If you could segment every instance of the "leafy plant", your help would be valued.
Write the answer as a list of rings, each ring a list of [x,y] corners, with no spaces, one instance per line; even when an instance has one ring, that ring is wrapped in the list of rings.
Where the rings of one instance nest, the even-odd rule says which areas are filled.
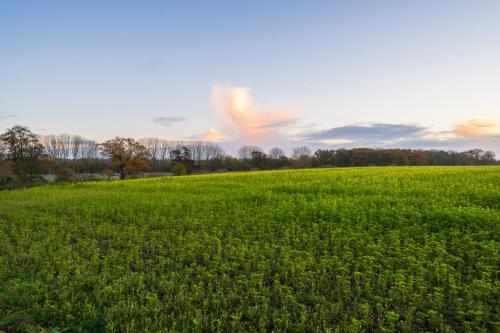
[[[388,167],[384,168],[325,169],[272,171],[129,180],[124,182],[94,182],[63,184],[0,192],[0,305],[0,323],[15,319],[10,314],[21,314],[40,330],[84,332],[229,331],[322,331],[345,332],[371,331],[428,332],[498,331],[500,290],[498,282],[500,259],[500,169],[496,167]]]

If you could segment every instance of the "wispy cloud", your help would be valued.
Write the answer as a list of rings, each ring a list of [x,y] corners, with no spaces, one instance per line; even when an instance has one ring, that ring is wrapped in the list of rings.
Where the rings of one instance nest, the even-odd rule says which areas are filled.
[[[157,117],[151,120],[155,123],[164,126],[170,126],[174,123],[186,121],[186,118],[177,116],[172,116],[174,117]]]
[[[244,143],[261,144],[284,141],[286,136],[280,130],[295,123],[298,119],[295,111],[292,107],[272,108],[268,108],[258,107],[254,104],[250,88],[218,85],[212,86],[210,102],[211,107],[217,111],[224,129],[224,135],[231,138],[232,140]]]
[[[18,117],[16,115],[3,112],[0,112],[0,120],[13,119]]]
[[[304,129],[311,129],[316,127],[319,125],[316,123],[308,123],[306,124],[305,124],[297,126],[297,128]]]
[[[280,128],[290,126],[295,124],[298,120],[298,118],[295,119],[291,118],[292,119],[288,119],[276,121],[265,124],[255,126],[256,129],[263,129]]]

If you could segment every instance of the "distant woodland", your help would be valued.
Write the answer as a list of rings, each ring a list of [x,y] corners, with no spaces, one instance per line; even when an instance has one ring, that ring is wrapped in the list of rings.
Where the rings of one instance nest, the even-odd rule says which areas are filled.
[[[261,147],[249,145],[240,147],[235,157],[229,154],[217,143],[197,140],[191,141],[169,140],[157,138],[144,138],[137,140],[130,138],[114,138],[101,143],[71,134],[48,135],[38,136],[25,126],[15,126],[0,135],[0,189],[34,185],[50,181],[70,181],[120,179],[149,176],[180,175],[214,172],[331,167],[404,166],[453,166],[492,165],[499,164],[493,152],[476,149],[460,152],[448,150],[382,149],[365,148],[341,149],[319,149],[314,151],[306,146],[293,147],[291,155],[287,155],[283,149],[275,147],[265,151]]]

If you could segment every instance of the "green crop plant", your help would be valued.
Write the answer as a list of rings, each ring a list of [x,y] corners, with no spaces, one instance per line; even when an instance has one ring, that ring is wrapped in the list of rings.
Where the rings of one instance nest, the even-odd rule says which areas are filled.
[[[0,330],[36,331],[111,332],[258,332],[357,332],[361,331],[398,332],[491,332],[500,330],[500,245],[500,167],[382,167],[377,168],[325,169],[235,173],[122,181],[63,184],[0,192]]]

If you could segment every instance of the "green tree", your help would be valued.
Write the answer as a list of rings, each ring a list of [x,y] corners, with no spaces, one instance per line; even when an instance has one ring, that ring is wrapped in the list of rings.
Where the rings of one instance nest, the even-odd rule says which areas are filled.
[[[315,151],[313,156],[312,161],[313,166],[317,166],[332,165],[334,164],[335,151],[333,150],[319,149]]]
[[[271,167],[269,157],[264,153],[260,151],[253,151],[251,152],[251,156],[252,166],[254,167],[262,170],[267,169]]]
[[[27,127],[16,125],[8,130],[0,136],[0,141],[4,143],[7,148],[6,158],[13,162],[13,168],[15,173],[19,178],[21,182],[26,182],[33,181],[39,173],[41,165],[40,158],[43,154],[43,146],[39,143],[37,135],[30,131]]]
[[[188,147],[184,146],[180,149],[175,149],[170,152],[170,158],[172,162],[172,168],[178,170],[185,169],[185,173],[183,174],[190,174],[192,170],[194,162],[191,151]],[[184,166],[184,168],[176,167],[175,166],[177,165],[180,164]],[[177,171],[173,171],[174,173],[178,173]]]

